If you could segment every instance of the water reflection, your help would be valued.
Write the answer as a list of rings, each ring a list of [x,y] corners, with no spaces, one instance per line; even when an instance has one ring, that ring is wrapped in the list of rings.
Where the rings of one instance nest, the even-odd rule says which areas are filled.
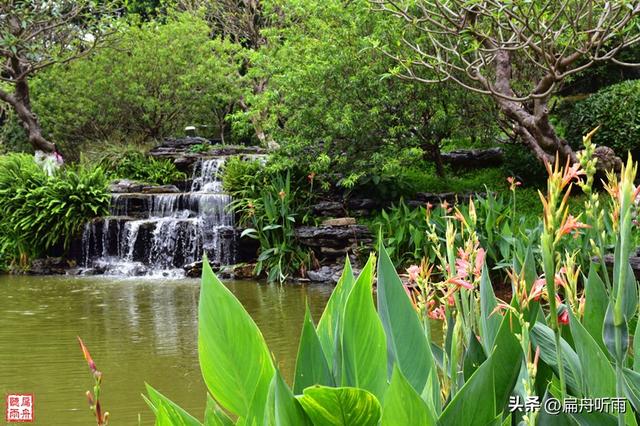
[[[143,425],[154,424],[141,397],[145,380],[201,418],[205,401],[205,388],[202,382],[197,361],[197,306],[199,291],[199,280],[171,281],[65,277],[18,277],[0,276],[0,396],[10,392],[36,393],[36,425],[85,425],[91,422],[84,395],[91,385],[91,378],[76,341],[76,335],[82,336],[92,353],[98,366],[104,373],[104,405],[111,413],[111,425],[136,424],[140,412]],[[285,376],[292,378],[300,329],[307,298],[317,321],[332,289],[328,287],[270,286],[247,282],[232,282],[227,285],[241,301],[261,329]]]

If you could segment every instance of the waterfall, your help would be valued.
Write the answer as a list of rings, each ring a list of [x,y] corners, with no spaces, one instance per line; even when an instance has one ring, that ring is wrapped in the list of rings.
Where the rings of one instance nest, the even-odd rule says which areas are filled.
[[[183,266],[198,260],[206,253],[210,262],[214,264],[230,264],[234,262],[234,242],[235,236],[233,215],[226,210],[232,198],[222,192],[221,173],[225,158],[213,158],[199,161],[195,166],[190,192],[149,194],[135,193],[113,194],[109,216],[86,224],[83,235],[83,267],[86,272],[130,276],[184,276]]]

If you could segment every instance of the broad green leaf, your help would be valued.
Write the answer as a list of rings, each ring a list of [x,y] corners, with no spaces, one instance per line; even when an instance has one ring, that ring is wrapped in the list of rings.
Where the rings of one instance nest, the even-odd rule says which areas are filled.
[[[205,412],[204,422],[204,426],[232,426],[233,422],[219,406],[211,396],[207,392],[207,400]]]
[[[343,359],[342,364],[342,385],[360,388],[370,391],[381,401],[387,385],[387,358],[386,341],[384,329],[375,309],[372,293],[374,256],[372,255],[359,276],[346,302],[341,342]]]
[[[626,318],[623,318],[622,324],[615,324],[614,315],[614,306],[611,301],[607,308],[603,325],[603,339],[605,346],[613,358],[622,365],[628,349],[628,326]],[[616,335],[619,335],[619,345],[616,343],[617,341]]]
[[[301,394],[305,388],[317,384],[322,385],[333,386],[334,382],[324,353],[312,320],[308,304],[306,306],[305,317],[297,355],[293,390],[295,394]]]
[[[189,426],[202,426],[202,423],[192,416],[179,406],[148,384],[145,384],[148,395],[147,402],[161,424],[168,420],[172,421],[174,423],[166,423],[171,424]]]
[[[269,421],[267,422],[269,426],[297,426],[312,425],[308,417],[282,377],[279,371],[276,371],[273,378],[270,386],[269,403],[269,408],[267,409]]]
[[[382,411],[382,417],[381,426],[394,426],[415,425],[428,426],[436,424],[435,413],[427,405],[404,376],[399,368],[395,365],[392,375],[391,383],[387,390]]]
[[[401,281],[382,243],[379,250],[377,293],[377,302],[379,315],[386,334],[387,351],[388,357],[387,364],[388,374],[391,374],[396,363],[399,368],[418,394],[421,393],[431,372],[436,368],[432,353],[423,328],[417,314],[408,297]],[[439,395],[439,388],[437,380],[433,387],[434,391]]]
[[[330,368],[332,371],[336,382],[340,382],[342,356],[340,348],[340,334],[342,327],[343,318],[346,301],[355,283],[348,255],[345,260],[345,265],[341,276],[336,286],[333,291],[317,326],[317,333],[324,353]]]
[[[608,298],[604,284],[598,272],[596,263],[591,263],[589,272],[585,287],[585,304],[583,325],[601,348],[606,350],[602,337],[602,329],[606,311],[606,307],[608,303]]]
[[[537,322],[530,330],[531,343],[535,346],[540,347],[540,358],[548,365],[552,368],[557,376],[557,371],[555,335],[549,327],[539,322]],[[582,396],[583,385],[582,384],[582,367],[578,355],[564,339],[561,339],[561,345],[566,384],[573,390],[573,394],[577,396]]]
[[[380,404],[374,395],[366,390],[347,387],[334,388],[318,386],[305,389],[302,396],[297,397],[304,410],[315,426],[376,426],[380,420],[381,412]]]
[[[480,328],[482,344],[486,354],[490,354],[493,349],[494,342],[500,326],[500,317],[494,313],[497,303],[496,299],[488,273],[486,263],[483,268],[480,284],[480,301],[481,315]]]
[[[493,423],[497,417],[504,409],[516,383],[522,363],[522,350],[514,334],[520,332],[517,320],[507,313],[502,320],[500,328],[496,337],[494,350],[488,358],[475,372],[458,392],[440,416],[439,424],[446,425],[469,425],[473,424],[484,425]],[[479,400],[484,402],[479,404]]]
[[[581,426],[617,426],[617,418],[610,414],[598,412],[579,412],[577,413],[572,413],[571,416],[576,423]]]
[[[252,415],[261,418],[274,369],[270,353],[258,328],[241,304],[213,273],[205,257],[198,315],[198,350],[201,369],[204,380],[212,396],[227,410],[241,417]],[[259,412],[250,413],[251,407]]]
[[[624,382],[625,394],[629,401],[632,405],[636,411],[640,412],[640,373],[626,368],[623,369]]]
[[[636,371],[640,371],[640,316],[636,323],[635,333],[633,337],[633,351],[634,355],[633,364],[633,369]]]
[[[487,357],[486,356],[483,348],[474,333],[471,333],[463,361],[463,366],[464,376],[465,380],[468,380],[481,364],[486,361]],[[499,317],[496,318],[499,320]]]
[[[609,397],[615,394],[616,388],[616,381],[615,372],[608,358],[593,338],[578,320],[569,308],[570,319],[569,324],[574,340],[576,351],[582,366],[589,366],[582,369],[583,395],[586,397]]]

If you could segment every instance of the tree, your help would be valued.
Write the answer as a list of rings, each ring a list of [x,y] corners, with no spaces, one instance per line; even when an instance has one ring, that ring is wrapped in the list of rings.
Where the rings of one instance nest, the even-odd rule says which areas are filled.
[[[512,125],[512,130],[540,161],[553,163],[557,152],[561,161],[577,161],[576,154],[565,140],[559,136],[550,121],[548,102],[568,77],[599,63],[610,61],[620,63],[616,56],[621,50],[640,41],[638,18],[640,11],[640,2],[627,0],[610,1],[598,0],[534,0],[526,2],[491,0],[371,0],[375,8],[398,17],[405,23],[396,45],[389,44],[381,47],[398,62],[397,76],[426,83],[455,82],[468,90],[490,96]],[[615,154],[602,146],[597,154],[601,157]]]
[[[101,43],[108,33],[101,24],[101,14],[107,10],[105,6],[97,7],[90,0],[72,1],[4,0],[0,4],[0,78],[5,84],[0,87],[0,99],[11,106],[20,120],[27,133],[29,141],[34,149],[50,152],[57,150],[54,144],[43,136],[39,120],[32,110],[28,80],[40,71],[57,63],[65,63],[85,55]]]
[[[86,57],[72,63],[53,66],[32,80],[32,90],[35,96],[33,108],[40,115],[43,127],[51,136],[64,142],[66,147],[72,148],[86,141],[127,139],[132,140],[160,139],[175,134],[188,125],[206,125],[209,130],[207,136],[224,138],[226,117],[236,106],[241,93],[238,77],[240,62],[236,55],[241,47],[219,37],[211,38],[208,25],[201,17],[187,13],[170,13],[160,22],[136,22],[120,25],[112,41],[106,46]]]
[[[402,173],[409,167],[420,164],[421,157],[433,161],[439,174],[444,173],[439,153],[443,143],[454,139],[458,142],[492,136],[490,113],[479,95],[463,91],[453,84],[438,87],[394,78],[387,71],[396,64],[378,50],[371,48],[370,37],[397,23],[391,16],[384,20],[372,14],[367,0],[356,0],[346,3],[342,0],[280,0],[281,10],[286,11],[286,20],[279,27],[268,31],[269,39],[279,41],[262,50],[255,62],[255,70],[269,77],[269,87],[261,96],[253,98],[252,107],[259,111],[267,111],[261,124],[282,146],[276,158],[291,167],[296,167],[326,177],[344,187],[350,188],[368,181],[375,183]]]

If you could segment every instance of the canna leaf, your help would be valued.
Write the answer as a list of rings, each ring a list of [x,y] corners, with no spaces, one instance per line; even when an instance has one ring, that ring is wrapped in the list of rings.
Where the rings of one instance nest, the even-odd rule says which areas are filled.
[[[198,316],[198,349],[200,365],[204,380],[211,394],[223,408],[240,417],[247,417],[251,415],[261,419],[274,370],[270,353],[258,328],[241,304],[213,273],[206,257],[204,261]],[[252,413],[250,409],[258,411]]]
[[[336,382],[341,382],[341,363],[342,355],[340,347],[340,337],[343,321],[344,309],[346,302],[355,282],[349,259],[347,256],[342,274],[328,301],[317,327],[317,333],[325,356],[333,373]]]
[[[204,426],[232,426],[233,422],[219,406],[211,396],[207,392],[207,400],[205,412],[204,422]]]
[[[592,261],[585,287],[585,305],[583,325],[599,346],[604,350],[606,350],[602,337],[602,330],[606,311],[606,307],[608,303],[608,297],[605,289],[605,285],[597,271],[597,264]]]
[[[318,385],[335,386],[332,375],[311,317],[308,304],[307,303],[305,314],[304,322],[297,355],[293,390],[295,394],[301,394],[305,388],[314,385]]]
[[[380,404],[374,395],[366,390],[347,387],[334,388],[318,386],[305,389],[303,396],[296,397],[315,426],[376,426],[380,420],[381,412]]]
[[[268,424],[275,426],[300,426],[311,425],[311,421],[308,417],[282,377],[279,371],[276,370],[270,386],[268,414]]]
[[[385,331],[388,358],[387,363],[387,371],[390,376],[395,364],[398,367],[417,393],[421,393],[425,386],[427,379],[436,368],[432,353],[423,328],[391,260],[383,245],[379,245],[379,251],[377,293],[377,302],[379,315]],[[436,377],[432,376],[436,382],[431,384],[437,396],[440,392]]]
[[[436,424],[436,420],[434,410],[429,408],[402,373],[396,364],[393,371],[390,385],[386,393],[382,413],[381,426],[392,426],[415,425],[428,426]]]
[[[179,406],[148,384],[145,384],[148,395],[146,399],[147,403],[161,423],[168,421],[172,421],[168,425],[201,426],[203,425],[196,418],[192,416]]]
[[[493,349],[494,342],[500,326],[500,317],[494,314],[497,303],[496,299],[488,273],[486,263],[483,268],[480,284],[480,310],[481,308],[480,328],[482,345],[486,354],[490,354]]]
[[[341,335],[342,359],[342,385],[361,388],[371,392],[381,401],[387,385],[387,359],[386,340],[384,329],[375,309],[372,295],[373,273],[375,258],[372,254],[348,296],[344,310],[344,322]]]

